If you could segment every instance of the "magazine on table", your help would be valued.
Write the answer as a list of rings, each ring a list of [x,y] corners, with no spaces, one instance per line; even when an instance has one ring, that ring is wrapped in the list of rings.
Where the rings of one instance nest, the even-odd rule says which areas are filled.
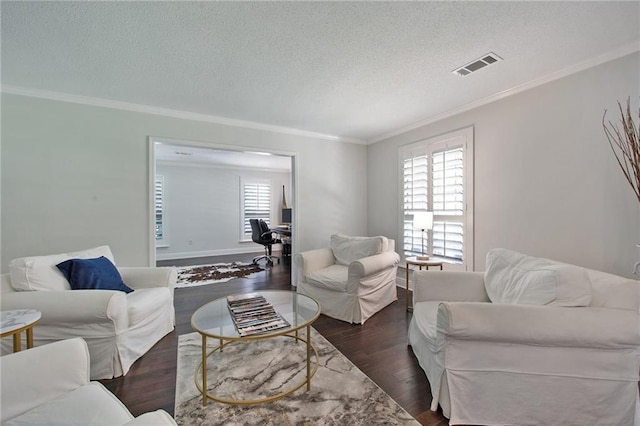
[[[236,295],[227,297],[227,304],[236,328],[241,337],[249,336],[279,329],[289,327],[289,323],[279,314],[275,310],[271,304],[259,293],[246,293],[248,294]]]

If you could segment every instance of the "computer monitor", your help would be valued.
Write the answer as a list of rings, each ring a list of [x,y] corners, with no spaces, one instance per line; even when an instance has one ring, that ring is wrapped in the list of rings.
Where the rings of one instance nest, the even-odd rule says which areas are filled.
[[[282,210],[282,214],[281,223],[286,224],[290,224],[292,220],[292,209],[290,208],[283,208]]]

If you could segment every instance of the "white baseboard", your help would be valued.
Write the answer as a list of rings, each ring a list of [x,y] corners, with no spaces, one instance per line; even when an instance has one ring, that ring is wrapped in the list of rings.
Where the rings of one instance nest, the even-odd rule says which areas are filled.
[[[257,253],[262,251],[259,246],[254,248],[250,248],[240,249],[236,248],[232,249],[226,249],[202,251],[173,253],[156,253],[156,260],[167,260],[182,259],[203,257],[216,256],[239,254]],[[272,252],[279,252],[282,251],[274,247]]]

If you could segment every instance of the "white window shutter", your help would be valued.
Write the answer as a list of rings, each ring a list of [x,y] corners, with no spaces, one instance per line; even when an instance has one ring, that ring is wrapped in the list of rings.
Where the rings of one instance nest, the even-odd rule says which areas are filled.
[[[440,137],[416,143],[400,149],[402,168],[403,249],[405,257],[419,255],[422,251],[422,230],[413,229],[413,211],[432,211],[434,215],[433,230],[425,232],[424,239],[425,254],[444,258],[457,263],[463,263],[465,254],[465,226],[466,220],[465,197],[465,138],[453,136],[454,137]]]
[[[155,237],[156,243],[164,242],[165,236],[165,229],[164,206],[164,177],[159,175],[155,176],[154,193],[154,209],[155,231]]]
[[[250,219],[262,219],[270,225],[271,201],[271,185],[268,183],[248,182],[243,185],[243,204],[244,208],[243,217],[244,217],[243,230],[245,235],[251,235],[251,230]]]

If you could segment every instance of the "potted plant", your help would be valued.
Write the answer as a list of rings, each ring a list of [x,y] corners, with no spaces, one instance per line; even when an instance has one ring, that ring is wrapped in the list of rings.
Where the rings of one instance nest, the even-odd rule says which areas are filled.
[[[634,121],[634,119],[631,113],[630,98],[628,98],[626,110],[625,111],[619,101],[618,103],[621,119],[622,129],[620,129],[610,121],[605,122],[607,110],[605,109],[602,121],[605,134],[618,163],[623,172],[626,179],[631,186],[639,202],[640,202],[640,142],[639,138],[640,132],[640,109],[638,115],[638,126]]]
[[[640,200],[640,109],[638,115],[638,124],[635,123],[631,113],[630,98],[628,97],[626,110],[625,111],[619,101],[618,103],[621,119],[622,129],[620,129],[610,121],[605,123],[605,119],[607,111],[605,110],[602,121],[605,134],[618,163],[623,172],[624,176],[631,186],[639,202]],[[640,276],[640,262],[634,264],[633,273]],[[636,245],[640,248],[640,244]]]

